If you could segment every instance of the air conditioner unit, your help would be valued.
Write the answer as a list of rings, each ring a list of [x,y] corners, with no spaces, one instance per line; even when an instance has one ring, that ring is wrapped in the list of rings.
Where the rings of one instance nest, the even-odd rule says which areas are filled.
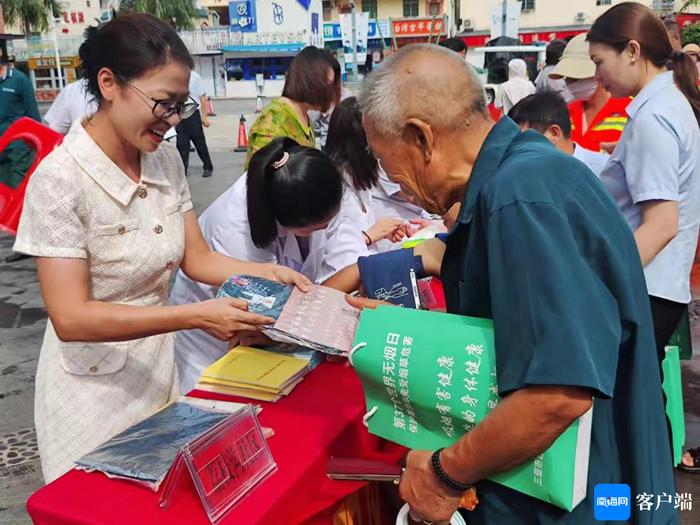
[[[474,25],[474,19],[463,19],[462,28],[464,30],[466,30],[473,29]]]
[[[584,22],[586,18],[586,14],[583,12],[577,12],[575,16],[575,20],[578,22]]]

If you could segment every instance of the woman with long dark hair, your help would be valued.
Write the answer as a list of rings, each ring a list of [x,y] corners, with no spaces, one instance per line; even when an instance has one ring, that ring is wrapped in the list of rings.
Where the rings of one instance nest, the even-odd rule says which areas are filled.
[[[253,262],[284,265],[298,271],[313,281],[321,283],[366,253],[358,231],[354,240],[346,235],[340,243],[336,233],[347,226],[340,211],[343,192],[342,177],[333,162],[322,151],[297,144],[291,139],[282,137],[276,139],[253,155],[247,172],[204,211],[199,220],[206,241],[216,252]],[[181,389],[186,391],[194,386],[204,368],[228,351],[228,343],[216,340],[200,330],[179,332],[175,346]],[[214,298],[218,288],[198,283],[179,271],[169,298],[176,304],[184,304]]]
[[[380,167],[368,144],[362,124],[362,115],[357,99],[352,96],[341,102],[334,110],[331,118],[326,145],[324,150],[343,173],[345,185],[344,208],[345,215],[352,221],[353,227],[360,230],[370,251],[377,251],[379,242],[385,240],[398,243],[404,237],[403,220],[392,217],[375,217],[372,202],[372,190],[379,182]]]
[[[649,8],[635,2],[624,2],[611,8],[596,21],[589,33],[590,55],[596,66],[596,78],[616,97],[635,97],[627,108],[629,121],[615,150],[601,177],[633,231],[643,265],[650,299],[659,363],[663,360],[665,347],[676,328],[691,298],[689,278],[698,237],[700,218],[700,95],[697,88],[697,70],[693,61],[687,54],[674,50],[663,23]],[[687,467],[698,469],[696,453]]]

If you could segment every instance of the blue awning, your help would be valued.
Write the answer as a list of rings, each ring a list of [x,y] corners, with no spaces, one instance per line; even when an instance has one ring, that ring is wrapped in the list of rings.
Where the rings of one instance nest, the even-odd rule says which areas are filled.
[[[282,44],[241,45],[233,46],[222,46],[221,50],[225,53],[240,56],[281,56],[298,53],[306,45],[303,43],[284,43]]]

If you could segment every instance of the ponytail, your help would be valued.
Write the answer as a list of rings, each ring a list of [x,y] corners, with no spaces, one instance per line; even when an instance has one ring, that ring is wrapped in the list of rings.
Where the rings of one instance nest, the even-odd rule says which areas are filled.
[[[676,85],[686,98],[692,107],[694,114],[699,126],[700,124],[700,91],[698,88],[698,71],[695,63],[689,55],[683,52],[674,52],[668,63],[667,68],[673,71],[674,81]]]
[[[247,214],[253,243],[259,248],[267,248],[278,236],[277,220],[269,203],[270,189],[270,181],[275,170],[272,164],[277,165],[294,146],[299,147],[296,142],[287,138],[282,137],[274,139],[266,146],[254,154],[249,164],[247,175]],[[279,169],[286,169],[282,165]]]
[[[342,177],[330,159],[317,149],[301,146],[291,138],[281,137],[274,139],[266,146],[254,154],[250,161],[247,176],[247,214],[252,240],[256,247],[263,249],[269,247],[278,236],[278,224],[288,228],[302,228],[328,221],[338,212],[342,196]]]

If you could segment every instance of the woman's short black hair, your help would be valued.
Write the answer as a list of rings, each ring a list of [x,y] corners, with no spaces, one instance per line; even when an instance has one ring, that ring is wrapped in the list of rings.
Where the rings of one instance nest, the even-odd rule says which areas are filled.
[[[378,180],[378,162],[370,150],[362,123],[362,113],[356,97],[349,97],[341,102],[334,110],[330,120],[325,148],[324,150],[338,167],[347,173],[353,186],[356,190],[368,190],[375,186]]]
[[[194,65],[191,55],[185,45],[175,31],[165,22],[149,14],[128,12],[119,15],[108,22],[97,26],[88,27],[85,32],[85,39],[79,49],[80,64],[79,77],[87,79],[87,91],[99,102],[103,99],[98,84],[98,74],[101,69],[108,68],[120,79],[129,80],[137,78],[151,68],[162,65],[171,60],[179,62],[192,69]]]
[[[291,62],[286,75],[282,96],[294,101],[308,104],[319,109],[324,113],[332,106],[339,102],[341,85],[340,73],[341,69],[338,62],[329,51],[311,46],[302,49]],[[332,83],[328,81],[328,69],[333,70],[334,76]]]
[[[342,195],[342,177],[332,161],[322,152],[314,148],[302,146],[290,138],[279,137],[255,153],[251,159],[247,174],[247,212],[253,243],[260,248],[267,248],[278,236],[277,224],[290,228],[300,228],[320,223],[331,219],[339,211]]]

